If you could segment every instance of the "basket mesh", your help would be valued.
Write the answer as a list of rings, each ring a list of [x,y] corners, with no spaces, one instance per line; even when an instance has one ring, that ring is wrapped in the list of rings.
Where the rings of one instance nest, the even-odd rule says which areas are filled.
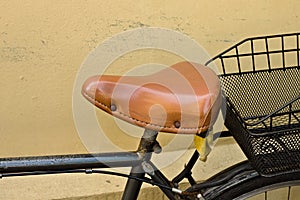
[[[207,66],[213,61],[218,64],[222,72],[220,78],[227,102],[227,108],[225,124],[232,134],[256,170],[261,174],[267,176],[278,174],[287,173],[291,171],[300,171],[300,76],[299,41],[300,33],[249,38],[233,46],[206,63]]]
[[[224,89],[224,93],[247,124],[253,124],[259,122],[262,118],[279,109],[286,104],[300,95],[300,70],[297,68],[289,68],[285,70],[264,71],[239,75],[221,76],[221,81]],[[299,119],[300,101],[293,103],[293,108],[286,107],[277,112],[274,116],[268,118],[259,124],[246,127],[253,132],[260,133],[266,131],[273,131],[277,129],[284,129],[282,128],[299,124]],[[296,112],[295,115],[288,116],[291,111]]]

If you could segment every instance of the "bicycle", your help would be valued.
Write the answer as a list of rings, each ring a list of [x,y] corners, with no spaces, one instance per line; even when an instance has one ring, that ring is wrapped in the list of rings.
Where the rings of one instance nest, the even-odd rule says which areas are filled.
[[[175,94],[156,85],[146,85],[138,94],[151,102],[144,102],[143,108],[159,101],[173,107],[162,125],[159,120],[150,119],[146,111],[141,109],[139,95],[133,101],[133,105],[127,110],[122,107],[122,102],[131,102],[128,95],[120,102],[112,100],[111,91],[113,87],[119,87],[123,90],[130,91],[134,82],[130,79],[125,78],[122,85],[118,82],[121,77],[106,76],[89,79],[83,87],[83,95],[96,106],[109,113],[128,122],[145,128],[144,134],[136,151],[130,152],[47,156],[8,158],[0,158],[0,172],[2,178],[6,177],[66,173],[99,173],[120,176],[128,178],[123,194],[122,200],[129,200],[137,198],[143,182],[158,186],[170,200],[183,199],[244,199],[259,194],[264,194],[264,200],[268,197],[268,191],[278,188],[287,187],[287,199],[292,198],[293,186],[300,185],[300,68],[300,33],[290,33],[277,35],[254,37],[243,40],[214,57],[202,66],[186,62],[170,67],[184,76],[198,73],[192,73],[196,65],[209,79],[210,83],[215,84],[211,89],[199,76],[195,82],[188,79],[196,91],[192,96],[192,100],[200,98],[202,103],[196,105],[200,109],[206,109],[202,114],[197,113],[197,123],[187,123],[179,120],[185,110],[178,110],[176,99],[169,99]],[[200,156],[197,150],[192,156],[181,172],[171,180],[167,179],[151,160],[152,153],[159,153],[161,148],[157,140],[158,131],[186,133],[194,133],[200,138],[205,138],[210,130],[210,124],[214,122],[224,97],[226,107],[225,126],[229,129],[220,133],[222,137],[233,136],[249,160],[247,160],[226,169],[203,182],[197,183],[192,176],[191,170]],[[99,169],[113,167],[132,167],[129,175]],[[213,62],[218,63],[222,72],[215,77],[207,68]],[[183,191],[178,188],[179,183],[186,177],[191,186]],[[187,119],[193,120],[194,116],[186,115]],[[198,84],[202,85],[201,89],[197,90]],[[164,75],[170,71],[159,72]],[[217,87],[220,79],[221,87]],[[139,82],[144,80],[133,80]],[[184,93],[174,93],[179,95]]]

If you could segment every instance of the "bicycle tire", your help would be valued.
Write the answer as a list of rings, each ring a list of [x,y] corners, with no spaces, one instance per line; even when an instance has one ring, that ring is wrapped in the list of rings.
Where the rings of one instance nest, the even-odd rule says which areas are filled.
[[[287,187],[287,188],[291,188],[291,186],[300,186],[300,172],[292,172],[288,174],[275,175],[275,176],[268,177],[258,176],[256,177],[240,183],[237,185],[233,185],[225,190],[221,193],[218,194],[218,196],[213,198],[215,200],[236,199],[234,200],[247,199],[260,194],[264,194],[265,198],[261,198],[263,199],[270,200],[279,200],[278,197],[268,199],[268,192],[269,192],[276,189]],[[296,199],[291,197],[291,191],[292,190],[288,189],[288,198],[286,199]]]

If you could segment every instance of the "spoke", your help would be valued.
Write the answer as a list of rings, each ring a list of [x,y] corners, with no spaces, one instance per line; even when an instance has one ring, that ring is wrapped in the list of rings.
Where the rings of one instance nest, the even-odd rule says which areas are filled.
[[[265,200],[267,200],[268,196],[267,198],[267,190],[265,193]]]

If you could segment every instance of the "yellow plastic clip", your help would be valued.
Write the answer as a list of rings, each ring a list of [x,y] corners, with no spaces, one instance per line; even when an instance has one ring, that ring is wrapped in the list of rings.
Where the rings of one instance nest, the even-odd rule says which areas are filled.
[[[214,141],[213,138],[213,131],[211,131],[205,136],[207,137],[203,138],[197,135],[194,136],[194,144],[196,149],[200,155],[200,160],[205,162],[207,159],[207,157],[211,151],[213,146]]]

